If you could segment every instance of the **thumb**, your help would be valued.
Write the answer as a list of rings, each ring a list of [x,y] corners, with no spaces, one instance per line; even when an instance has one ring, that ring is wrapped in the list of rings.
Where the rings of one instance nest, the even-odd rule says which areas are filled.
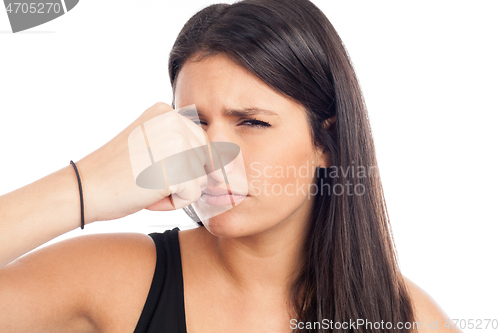
[[[174,210],[176,209],[174,205],[172,200],[172,196],[171,195],[167,197],[166,197],[155,203],[147,207],[144,208],[151,211],[169,211]]]

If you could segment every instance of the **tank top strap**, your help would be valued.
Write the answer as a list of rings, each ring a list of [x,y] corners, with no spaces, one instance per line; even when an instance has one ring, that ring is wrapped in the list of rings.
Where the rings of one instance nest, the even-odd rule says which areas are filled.
[[[134,333],[151,333],[155,332],[182,333],[186,333],[183,280],[182,275],[182,268],[178,235],[179,229],[177,227],[171,230],[167,230],[163,233],[153,233],[149,234],[156,246],[157,257],[155,270],[151,286],[145,304]]]

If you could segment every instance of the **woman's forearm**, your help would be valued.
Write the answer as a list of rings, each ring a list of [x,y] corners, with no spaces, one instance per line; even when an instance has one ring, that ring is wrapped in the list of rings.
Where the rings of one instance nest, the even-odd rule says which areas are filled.
[[[118,219],[145,209],[169,211],[177,208],[172,203],[171,195],[175,194],[188,204],[197,200],[201,192],[200,186],[207,179],[199,178],[179,185],[155,189],[143,188],[137,185],[132,168],[129,141],[131,133],[139,128],[142,124],[159,116],[164,117],[167,112],[174,111],[169,105],[159,102],[148,109],[138,118],[110,141],[95,151],[75,163],[81,178],[83,191],[85,223]],[[81,223],[80,197],[76,172],[69,163],[65,167],[24,187],[0,196],[0,268],[24,254],[60,235],[79,227]],[[187,149],[204,145],[204,131],[193,122],[179,116],[166,123],[160,121],[158,127],[161,133],[168,133],[168,138],[160,140],[157,148],[164,153],[174,153],[178,148],[170,143],[170,137],[176,145],[181,137]],[[198,160],[199,164],[179,164],[176,172],[191,174],[204,167],[202,160]]]
[[[0,268],[26,253],[60,235],[79,227],[81,222],[79,189],[75,171],[69,163],[67,166],[34,182],[16,190],[0,196]]]

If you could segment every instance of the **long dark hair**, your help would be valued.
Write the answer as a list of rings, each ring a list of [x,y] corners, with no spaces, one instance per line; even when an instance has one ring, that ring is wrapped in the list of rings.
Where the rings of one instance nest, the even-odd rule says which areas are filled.
[[[189,19],[178,36],[170,54],[169,73],[174,95],[177,75],[185,62],[221,53],[226,55],[259,78],[277,92],[305,106],[313,143],[328,152],[331,159],[331,167],[320,171],[316,183],[319,189],[314,202],[314,215],[308,231],[305,264],[290,291],[290,295],[298,322],[321,323],[313,329],[297,329],[296,332],[310,332],[353,331],[353,326],[344,324],[362,319],[373,324],[357,326],[363,332],[384,332],[391,322],[393,332],[410,332],[409,324],[413,323],[414,317],[410,298],[397,262],[390,225],[377,166],[374,146],[365,104],[353,66],[340,38],[328,19],[314,4],[307,0],[245,0],[231,4],[217,4],[206,7]],[[397,327],[399,321],[408,326]]]

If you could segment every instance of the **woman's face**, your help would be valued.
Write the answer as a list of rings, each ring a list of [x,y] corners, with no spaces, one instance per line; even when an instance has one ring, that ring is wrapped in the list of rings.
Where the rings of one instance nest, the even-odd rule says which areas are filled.
[[[175,90],[176,109],[195,104],[198,112],[200,123],[212,142],[231,142],[240,146],[246,172],[246,184],[248,188],[248,196],[235,207],[204,222],[206,229],[216,236],[237,237],[251,235],[284,225],[290,225],[299,229],[309,222],[315,188],[310,192],[310,184],[314,184],[315,178],[314,169],[319,166],[326,166],[325,156],[313,147],[304,107],[276,92],[248,71],[228,59],[225,55],[220,54],[203,59],[198,62],[186,62],[178,74]],[[235,113],[226,116],[225,111],[242,110],[267,110],[268,111],[247,114]],[[238,184],[230,184],[235,192]]]

